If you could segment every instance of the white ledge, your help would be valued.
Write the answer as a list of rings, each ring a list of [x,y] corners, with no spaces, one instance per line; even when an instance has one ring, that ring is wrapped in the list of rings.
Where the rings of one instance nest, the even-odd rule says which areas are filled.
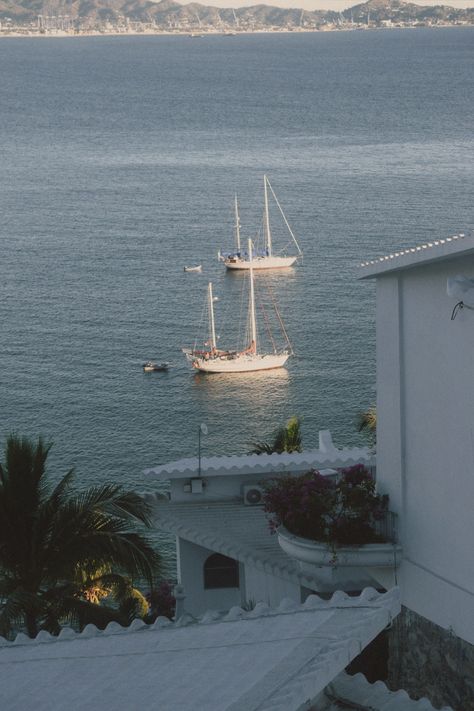
[[[462,232],[443,239],[437,239],[421,245],[401,250],[360,263],[359,278],[364,279],[373,278],[385,274],[434,262],[442,259],[458,257],[474,252],[474,232],[466,233]]]
[[[400,545],[391,543],[377,543],[349,546],[342,546],[331,549],[327,544],[306,539],[290,533],[281,525],[278,531],[278,540],[282,549],[287,555],[301,563],[313,565],[317,567],[362,567],[366,568],[379,567],[397,567],[401,559],[402,549]]]
[[[247,475],[259,475],[277,473],[302,473],[312,469],[339,468],[349,467],[356,464],[363,464],[367,466],[373,466],[375,462],[373,454],[367,447],[348,448],[336,449],[329,430],[319,431],[319,449],[291,453],[255,454],[227,456],[202,457],[200,473],[203,477]],[[188,478],[197,476],[199,469],[198,457],[193,457],[179,460],[151,468],[144,471],[145,476],[163,480]]]

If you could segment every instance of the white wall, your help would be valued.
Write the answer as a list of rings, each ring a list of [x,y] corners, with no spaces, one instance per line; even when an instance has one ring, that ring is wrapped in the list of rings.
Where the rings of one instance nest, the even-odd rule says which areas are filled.
[[[237,499],[243,497],[243,486],[258,486],[261,481],[278,476],[274,473],[269,474],[258,474],[251,476],[248,474],[231,476],[227,475],[222,476],[202,477],[203,481],[203,492],[200,494],[193,494],[184,490],[190,487],[190,479],[175,479],[171,481],[171,499],[174,501],[198,502],[204,499],[211,501],[219,501]]]
[[[177,554],[178,582],[183,585],[185,594],[184,607],[185,611],[197,616],[202,614],[209,610],[227,610],[236,605],[240,606],[246,603],[263,601],[273,607],[278,606],[283,598],[290,598],[299,604],[301,600],[301,588],[299,584],[290,582],[247,565],[240,564],[240,588],[205,590],[204,586],[203,573],[204,561],[215,552],[179,538],[177,538]]]
[[[451,627],[456,634],[474,644],[474,311],[462,310],[454,321],[450,320],[452,308],[456,302],[445,294],[447,277],[459,274],[474,277],[474,257],[469,256],[405,270],[397,274],[380,277],[377,281],[377,478],[380,488],[390,494],[391,508],[399,513],[404,560],[399,573],[403,604],[445,628]]]
[[[299,604],[301,603],[301,585],[290,582],[251,567],[247,565],[245,567],[245,590],[244,594],[246,602],[264,602],[273,607],[277,607],[284,598],[288,598]]]
[[[236,605],[240,606],[245,598],[239,588],[209,589],[204,589],[204,581],[203,570],[206,559],[215,552],[179,538],[177,538],[177,558],[178,582],[183,585],[185,594],[184,607],[185,611],[196,616],[200,615],[209,610],[225,611]],[[240,565],[240,582],[242,586],[244,578],[244,568]]]

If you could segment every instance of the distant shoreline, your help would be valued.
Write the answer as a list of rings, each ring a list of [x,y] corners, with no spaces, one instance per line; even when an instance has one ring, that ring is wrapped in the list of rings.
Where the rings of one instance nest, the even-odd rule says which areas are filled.
[[[88,31],[70,32],[66,31],[36,32],[31,30],[4,32],[0,31],[0,38],[16,38],[20,39],[41,38],[62,38],[100,37],[157,36],[200,38],[213,37],[272,34],[272,35],[287,34],[295,35],[302,34],[325,34],[329,32],[354,32],[380,30],[388,31],[393,30],[407,30],[426,29],[437,30],[449,28],[459,28],[474,27],[474,24],[467,24],[454,23],[430,25],[426,24],[393,26],[388,27],[378,26],[354,27],[329,27],[324,29],[300,28],[294,30],[286,29],[272,29],[244,30],[232,32],[207,32],[151,30],[136,31],[132,30],[122,31]]]

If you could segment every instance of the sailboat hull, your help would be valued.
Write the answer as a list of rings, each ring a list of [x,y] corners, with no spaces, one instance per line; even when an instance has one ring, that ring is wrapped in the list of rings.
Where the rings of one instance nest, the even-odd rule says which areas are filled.
[[[284,366],[289,356],[288,352],[281,354],[253,355],[241,355],[231,358],[214,358],[208,359],[196,358],[192,361],[194,369],[207,373],[228,373],[251,372],[280,368]]]
[[[265,257],[254,257],[252,261],[252,266],[254,270],[268,269],[285,268],[293,266],[297,259],[296,257],[263,256]],[[237,257],[234,258],[226,259],[224,263],[227,269],[232,270],[250,270],[250,262],[247,260],[243,260]]]

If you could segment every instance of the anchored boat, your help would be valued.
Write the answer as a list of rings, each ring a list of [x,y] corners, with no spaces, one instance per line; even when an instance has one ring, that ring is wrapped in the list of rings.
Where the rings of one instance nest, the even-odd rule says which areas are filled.
[[[264,175],[264,217],[263,221],[264,243],[264,248],[262,252],[254,252],[252,269],[270,269],[291,267],[302,256],[302,252],[280,204],[266,175]],[[298,254],[292,256],[275,252],[273,245],[269,209],[269,190],[282,216],[284,223]],[[219,258],[229,270],[241,270],[250,269],[250,262],[249,253],[241,249],[240,220],[237,196],[235,196],[234,208],[235,214],[235,223],[234,230],[236,247],[235,251],[224,254],[219,251]]]
[[[167,371],[169,368],[169,363],[165,362],[161,363],[155,363],[151,361],[149,361],[143,364],[143,368],[144,372],[146,372]]]
[[[208,302],[209,324],[210,337],[208,343],[208,350],[182,349],[188,360],[196,370],[207,373],[235,373],[259,371],[283,367],[293,352],[279,313],[278,317],[288,346],[279,352],[275,345],[272,353],[261,352],[258,348],[253,267],[252,243],[249,238],[248,242],[249,268],[249,323],[250,341],[245,349],[238,351],[221,350],[217,346],[214,312],[214,300],[212,288],[212,283],[209,283],[207,296]]]

